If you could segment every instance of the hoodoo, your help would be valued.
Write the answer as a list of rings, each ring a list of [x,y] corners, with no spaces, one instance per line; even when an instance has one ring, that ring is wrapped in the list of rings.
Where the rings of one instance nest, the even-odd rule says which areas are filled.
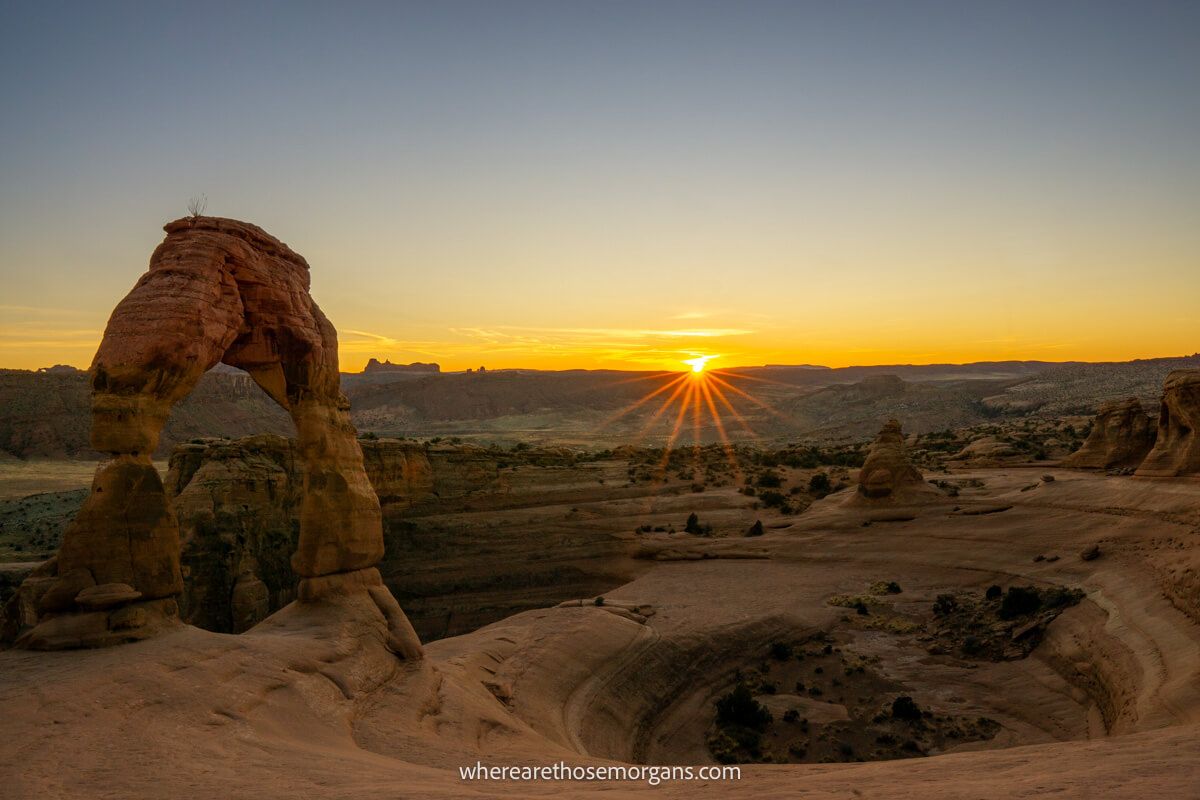
[[[362,455],[340,386],[336,331],[309,294],[309,266],[302,257],[258,227],[231,219],[192,216],[165,225],[166,237],[152,255],[148,270],[113,312],[92,365],[92,446],[112,458],[98,470],[90,493],[76,519],[66,531],[53,575],[39,578],[38,623],[20,642],[33,649],[99,646],[143,638],[177,621],[176,596],[182,591],[179,532],[162,482],[150,459],[172,406],[188,394],[205,372],[220,362],[243,369],[294,418],[304,478],[299,537],[291,568],[302,578],[297,596],[312,602],[331,592],[368,591],[388,621],[393,648],[412,656],[420,653],[419,643],[374,569],[384,554],[380,507],[364,469]]]
[[[1145,412],[1137,398],[1132,397],[1125,400],[1109,402],[1101,406],[1087,438],[1081,447],[1062,462],[1062,466],[1081,469],[1104,469],[1139,466],[1154,444],[1155,432],[1151,418]]]
[[[1135,474],[1140,476],[1165,477],[1200,475],[1200,369],[1184,369],[1171,372],[1165,380],[1156,439],[1153,447]]]
[[[858,492],[867,498],[878,499],[892,497],[905,488],[914,486],[926,488],[920,471],[910,463],[907,456],[900,421],[892,419],[883,426],[872,445],[859,474]]]

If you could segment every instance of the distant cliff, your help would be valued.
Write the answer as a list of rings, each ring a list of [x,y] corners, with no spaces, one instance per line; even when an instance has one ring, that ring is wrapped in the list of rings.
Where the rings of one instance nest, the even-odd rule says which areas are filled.
[[[90,388],[87,372],[70,368],[56,367],[40,371],[0,370],[0,451],[19,458],[89,458],[97,456],[90,448]],[[165,457],[177,444],[199,437],[237,438],[255,433],[272,433],[287,436],[294,435],[294,427],[286,412],[276,404],[243,372],[228,370],[212,370],[203,376],[194,391],[174,408],[162,436],[158,454]]]

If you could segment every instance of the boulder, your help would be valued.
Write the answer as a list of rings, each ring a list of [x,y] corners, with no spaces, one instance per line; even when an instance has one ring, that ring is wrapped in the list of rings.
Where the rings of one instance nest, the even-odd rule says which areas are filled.
[[[1156,437],[1152,448],[1135,474],[1139,476],[1158,477],[1170,477],[1200,475],[1200,369],[1185,369],[1172,371],[1165,380]]]
[[[1063,460],[1062,466],[1080,469],[1105,469],[1125,467],[1135,467],[1140,464],[1153,445],[1155,435],[1152,420],[1145,412],[1137,398],[1132,397],[1123,400],[1106,403],[1101,406],[1092,426],[1090,434],[1079,449]]]
[[[126,604],[141,598],[143,594],[127,584],[119,583],[109,583],[89,587],[81,591],[74,599],[76,604],[81,608],[87,610],[99,610]]]

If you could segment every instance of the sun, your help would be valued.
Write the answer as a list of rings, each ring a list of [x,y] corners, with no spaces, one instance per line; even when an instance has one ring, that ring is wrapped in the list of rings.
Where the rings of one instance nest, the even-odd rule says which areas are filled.
[[[705,369],[707,362],[716,357],[715,356],[709,355],[700,355],[691,359],[683,360],[683,363],[690,365],[693,373],[702,373]]]

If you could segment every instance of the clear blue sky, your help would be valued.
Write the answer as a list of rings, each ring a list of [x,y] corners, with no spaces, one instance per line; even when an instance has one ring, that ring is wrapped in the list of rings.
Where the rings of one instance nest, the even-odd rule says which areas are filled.
[[[183,215],[189,196],[207,193],[209,213],[255,221],[306,255],[313,267],[314,294],[341,331],[345,366],[355,368],[370,355],[464,366],[664,366],[696,354],[719,354],[722,363],[815,362],[832,364],[1019,358],[1126,358],[1200,350],[1200,2],[879,2],[1,3],[0,29],[0,366],[87,365],[109,311],[141,273],[166,220]]]

